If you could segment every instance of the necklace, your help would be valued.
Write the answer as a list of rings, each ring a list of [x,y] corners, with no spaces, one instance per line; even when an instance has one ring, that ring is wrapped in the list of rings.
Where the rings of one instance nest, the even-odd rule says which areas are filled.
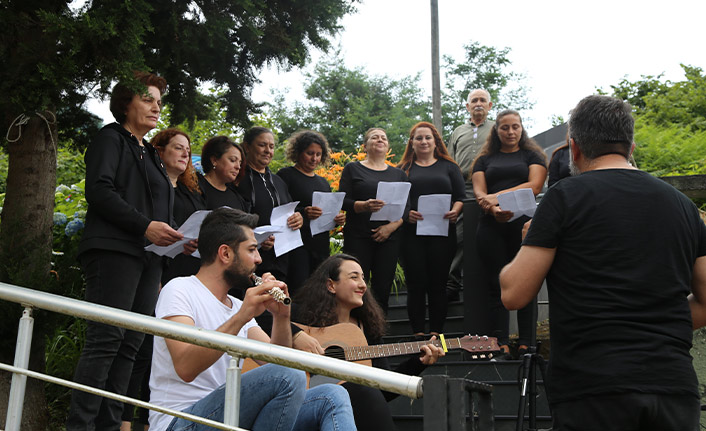
[[[259,172],[258,173],[263,183],[265,189],[269,195],[271,199],[273,207],[275,207],[275,199],[271,192],[269,188],[264,174]]]

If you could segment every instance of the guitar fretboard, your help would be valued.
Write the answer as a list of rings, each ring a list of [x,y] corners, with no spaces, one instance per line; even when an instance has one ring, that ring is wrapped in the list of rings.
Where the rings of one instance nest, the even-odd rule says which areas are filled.
[[[439,347],[442,346],[440,340],[428,341],[408,342],[379,345],[350,347],[344,348],[345,359],[349,361],[355,361],[367,359],[396,356],[418,353],[423,345],[429,344],[433,344]],[[457,349],[461,347],[459,338],[445,338],[447,349]]]

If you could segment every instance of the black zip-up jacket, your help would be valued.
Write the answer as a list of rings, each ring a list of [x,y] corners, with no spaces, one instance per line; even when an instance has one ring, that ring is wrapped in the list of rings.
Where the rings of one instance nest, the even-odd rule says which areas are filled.
[[[91,249],[99,249],[117,251],[140,257],[144,255],[144,248],[148,243],[144,235],[153,215],[154,205],[144,163],[154,163],[164,177],[164,185],[169,191],[168,206],[169,223],[173,225],[173,210],[174,192],[165,168],[155,149],[144,140],[144,161],[142,151],[136,138],[118,123],[112,123],[102,128],[89,146],[85,155],[86,173],[85,194],[88,205],[85,230],[79,248],[79,255]]]

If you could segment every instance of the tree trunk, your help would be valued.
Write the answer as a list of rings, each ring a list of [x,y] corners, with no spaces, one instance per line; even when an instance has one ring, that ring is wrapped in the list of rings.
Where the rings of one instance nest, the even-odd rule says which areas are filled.
[[[57,135],[54,112],[45,111],[40,113],[46,120],[35,113],[19,131],[11,129],[11,137],[17,136],[15,132],[21,133],[20,140],[8,144],[9,165],[7,181],[7,188],[0,225],[0,281],[39,290],[47,290],[51,260],[53,215],[56,175]],[[48,415],[43,382],[28,378],[21,429],[43,431],[48,429]],[[4,316],[0,328],[0,362],[13,363],[18,323],[23,309],[19,304],[2,302],[0,306],[0,312]],[[30,369],[43,372],[45,367],[44,340],[46,329],[46,313],[35,313],[35,323],[30,361]],[[3,424],[6,413],[10,379],[7,373],[0,378],[0,418]]]

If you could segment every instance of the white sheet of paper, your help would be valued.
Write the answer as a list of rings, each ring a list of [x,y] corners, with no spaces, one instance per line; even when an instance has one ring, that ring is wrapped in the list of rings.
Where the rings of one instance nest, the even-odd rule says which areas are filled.
[[[532,189],[528,188],[524,188],[513,191],[502,193],[497,196],[500,208],[505,211],[513,211],[513,217],[508,221],[512,221],[524,215],[531,217],[533,217],[537,206]]]
[[[281,229],[281,232],[275,234],[275,242],[274,246],[275,254],[278,257],[286,253],[303,245],[300,231],[290,229],[287,225],[287,219],[293,214],[296,207],[299,203],[298,201],[274,207],[270,219],[271,225]]]
[[[312,206],[318,207],[322,209],[322,215],[316,219],[310,221],[310,228],[312,236],[320,233],[329,231],[335,227],[334,217],[341,211],[343,201],[345,196],[345,192],[324,192],[314,191],[312,197]]]
[[[370,221],[395,221],[400,219],[404,212],[411,186],[410,182],[381,182],[378,183],[376,199],[384,201],[385,205],[378,211],[371,214]]]
[[[193,213],[177,230],[184,235],[183,239],[176,242],[168,246],[158,246],[154,244],[151,244],[145,247],[145,251],[150,251],[158,255],[173,258],[184,251],[183,245],[190,241],[198,238],[200,227],[204,219],[211,211],[209,210],[200,210]],[[199,257],[198,253],[193,253],[192,257]]]
[[[258,247],[271,235],[282,232],[283,229],[281,227],[277,227],[270,225],[262,225],[264,226],[259,226],[254,229],[254,233],[258,244]]]
[[[416,234],[422,236],[448,236],[449,220],[442,217],[451,209],[451,194],[432,194],[430,195],[423,195],[419,197],[417,211],[422,214],[423,220],[417,221]]]

